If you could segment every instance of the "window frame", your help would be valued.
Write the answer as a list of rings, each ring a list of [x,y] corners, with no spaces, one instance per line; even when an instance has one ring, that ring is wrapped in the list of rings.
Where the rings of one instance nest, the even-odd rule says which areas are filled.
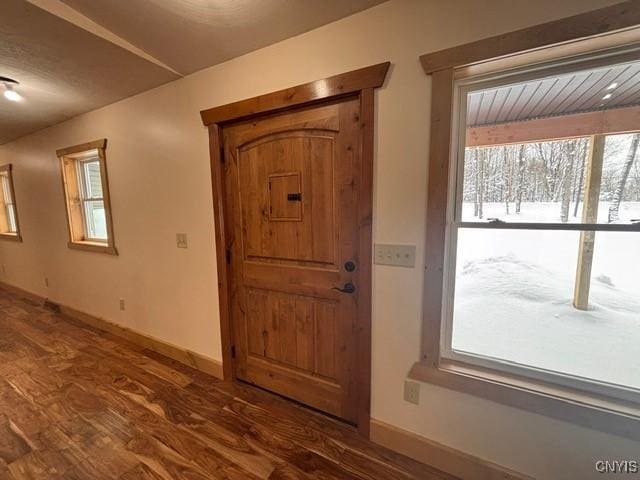
[[[640,44],[640,7],[628,3],[616,5],[444,50],[423,55],[420,59],[425,72],[431,79],[431,110],[426,229],[423,325],[420,359],[412,366],[408,377],[546,416],[640,441],[640,403],[633,398],[613,395],[608,389],[589,391],[567,382],[556,383],[515,372],[508,372],[443,357],[443,314],[446,308],[445,289],[450,281],[449,255],[452,233],[449,227],[451,197],[459,191],[451,183],[458,159],[457,140],[461,132],[453,106],[456,94],[454,80],[472,77],[493,76],[520,68],[530,68],[544,63],[619,50],[632,44]],[[567,229],[589,230],[580,224]],[[609,225],[599,225],[604,230],[610,230]],[[624,225],[629,230],[636,225]],[[521,226],[531,228],[530,223]]]
[[[106,153],[107,139],[102,139],[58,150],[56,153],[59,158],[61,173],[69,238],[68,248],[117,255],[118,251],[115,246],[106,161]],[[88,228],[85,210],[85,201],[95,200],[86,198],[87,193],[84,174],[81,170],[81,164],[95,161],[99,162],[102,191],[102,200],[104,204],[107,235],[107,239],[91,238],[88,234]]]
[[[616,55],[588,55],[584,57],[558,60],[514,70],[504,74],[459,79],[454,81],[452,125],[455,134],[452,138],[452,152],[449,183],[450,193],[447,206],[445,261],[440,353],[442,359],[531,378],[565,387],[578,389],[640,404],[640,389],[633,388],[543,369],[529,365],[522,365],[505,360],[455,351],[452,345],[453,321],[453,306],[455,299],[455,281],[458,232],[462,229],[480,229],[488,231],[516,230],[521,231],[541,230],[548,231],[565,231],[622,232],[640,235],[640,224],[565,223],[557,222],[499,222],[486,220],[468,221],[462,219],[462,199],[464,191],[464,167],[466,152],[465,142],[467,97],[473,91],[518,83],[540,77],[540,72],[545,76],[560,74],[568,70],[586,69],[623,62],[629,58],[629,51],[625,49]],[[631,51],[640,59],[640,46],[634,46]]]
[[[22,242],[22,238],[20,230],[20,225],[18,215],[13,178],[13,164],[6,164],[1,166],[0,167],[0,192],[2,196],[0,203],[4,212],[8,227],[6,232],[0,232],[0,239]],[[11,231],[9,224],[8,205],[12,206],[13,213],[15,224],[15,231]],[[12,202],[7,203],[5,199],[8,196]],[[5,192],[5,186],[8,187],[9,192]]]
[[[104,191],[102,197],[90,197],[89,192],[86,164],[91,163],[98,163],[99,167],[100,162],[98,157],[88,157],[86,158],[81,158],[76,161],[76,167],[78,178],[80,202],[81,206],[80,210],[82,215],[85,234],[85,242],[104,243],[106,240],[102,238],[92,237],[87,234],[90,230],[89,220],[87,212],[87,203],[101,201],[104,207]]]
[[[6,233],[15,234],[17,233],[17,226],[15,220],[15,204],[13,201],[12,194],[9,182],[8,175],[0,172],[0,180],[2,183],[1,188],[2,188],[4,208],[4,212],[7,219],[7,223],[8,225]]]

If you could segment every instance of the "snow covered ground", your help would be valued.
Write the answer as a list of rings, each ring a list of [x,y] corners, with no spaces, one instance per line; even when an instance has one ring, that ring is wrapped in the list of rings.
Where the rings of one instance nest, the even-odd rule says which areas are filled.
[[[508,222],[545,223],[561,223],[561,208],[558,202],[540,202],[522,203],[520,214],[515,214],[515,204],[510,202],[510,213],[506,215],[506,208],[504,203],[484,203],[483,208],[483,219],[498,218]],[[620,207],[618,223],[628,223],[632,220],[640,219],[640,202],[623,202]],[[470,202],[463,203],[462,221],[478,221],[474,216],[474,204]],[[598,212],[598,223],[608,223],[609,202],[600,201]],[[574,204],[570,204],[568,223],[580,223],[582,216],[582,203],[578,209],[577,216],[574,216]]]
[[[598,232],[596,238],[589,311],[579,311],[572,304],[580,232],[558,231],[463,229],[459,231],[454,314],[453,349],[494,357],[522,364],[602,381],[640,388],[640,233]],[[531,205],[523,204],[521,221],[534,221],[528,212],[545,219],[559,213],[559,205]],[[640,203],[624,205],[621,211],[633,218],[640,218]],[[504,205],[487,204],[485,210],[508,221],[519,221],[503,217]],[[463,207],[474,209],[472,204]]]

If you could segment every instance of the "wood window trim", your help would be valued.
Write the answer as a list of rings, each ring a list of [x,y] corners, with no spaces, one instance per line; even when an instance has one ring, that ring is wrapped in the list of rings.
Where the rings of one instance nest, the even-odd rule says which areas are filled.
[[[501,71],[519,66],[596,51],[636,42],[640,36],[640,3],[628,1],[616,5],[426,55],[420,57],[425,72],[432,79],[428,193],[425,268],[423,328],[420,360],[414,364],[409,374],[411,378],[572,423],[640,441],[640,405],[591,394],[545,382],[443,359],[440,350],[444,287],[447,210],[450,192],[449,178],[455,127],[452,123],[454,100],[454,80],[459,77]]]
[[[16,233],[6,232],[0,232],[0,239],[9,241],[22,242],[22,238],[21,233],[18,213],[13,176],[13,164],[6,164],[1,166],[0,167],[0,174],[6,174],[7,176],[9,186],[11,193],[11,198],[13,202],[13,207],[16,226]],[[0,200],[3,208],[4,206],[4,201]]]
[[[5,233],[0,233],[0,239],[10,241],[18,242],[22,242],[23,241],[21,235],[19,234],[8,233],[4,232]]]
[[[71,249],[113,255],[119,255],[115,245],[106,159],[107,138],[97,140],[57,150],[56,154],[60,163],[61,174],[69,239],[67,246]],[[84,239],[85,233],[84,221],[81,217],[78,206],[73,204],[71,196],[77,197],[79,188],[73,175],[67,175],[67,167],[75,170],[75,161],[83,158],[83,152],[95,155],[97,151],[100,167],[101,181],[107,233],[107,241],[103,243]],[[64,164],[70,160],[74,161],[73,167]]]
[[[361,234],[359,246],[361,258],[372,259],[372,228],[375,90],[384,84],[391,62],[385,62],[309,83],[202,111],[201,116],[204,125],[208,127],[213,197],[216,252],[224,379],[231,381],[234,377],[232,365],[232,328],[230,312],[229,266],[227,262],[227,222],[224,217],[224,189],[222,165],[222,127],[225,123],[255,116],[277,112],[356,94],[360,100],[360,116],[362,132],[362,169],[359,180],[363,201],[359,203],[357,218]],[[357,320],[358,336],[357,346],[358,372],[358,429],[361,435],[369,438],[371,393],[371,284],[372,266],[370,261],[360,265],[361,278],[359,315]]]
[[[462,45],[430,53],[420,56],[421,63],[426,74],[430,75],[438,71],[461,68],[489,61],[494,61],[525,53],[568,45],[589,38],[597,38],[607,34],[637,27],[640,23],[640,9],[637,0],[628,0],[618,4],[560,19]]]
[[[112,255],[118,255],[118,251],[115,247],[95,242],[85,241],[68,241],[67,247],[71,249],[89,252],[102,253]]]
[[[462,365],[452,361],[443,361],[435,368],[427,363],[417,362],[412,368],[409,374],[410,378],[520,409],[552,418],[631,439],[640,442],[640,409],[637,405],[616,401],[564,387],[556,386],[543,381],[538,381],[516,375],[503,373],[466,364]]]

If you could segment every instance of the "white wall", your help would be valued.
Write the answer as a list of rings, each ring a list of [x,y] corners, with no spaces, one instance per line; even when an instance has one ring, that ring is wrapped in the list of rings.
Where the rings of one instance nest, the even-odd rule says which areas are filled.
[[[14,179],[24,244],[0,242],[0,260],[5,267],[4,281],[209,356],[221,360],[207,132],[201,125],[198,112],[204,109],[388,60],[393,64],[387,83],[377,94],[374,241],[379,242],[417,244],[417,265],[424,261],[430,82],[417,61],[421,54],[614,3],[607,0],[393,0],[372,9],[74,119],[0,147],[0,163],[15,163]],[[593,470],[595,459],[637,459],[640,444],[429,385],[422,385],[420,406],[405,403],[402,398],[403,380],[418,357],[421,325],[423,270],[374,266],[373,345],[373,417],[507,467],[545,479],[604,478]],[[109,140],[107,156],[118,258],[66,249],[67,237],[62,189],[55,149],[103,137]],[[189,249],[177,249],[174,242],[177,231],[189,234]],[[128,302],[126,312],[119,312],[117,300],[122,297]]]

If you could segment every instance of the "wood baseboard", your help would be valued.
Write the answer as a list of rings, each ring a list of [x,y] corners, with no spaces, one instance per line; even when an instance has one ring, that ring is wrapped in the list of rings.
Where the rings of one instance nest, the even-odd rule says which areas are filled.
[[[401,454],[423,463],[434,467],[459,478],[463,480],[533,480],[533,478],[513,471],[498,465],[438,443],[416,434],[396,427],[378,420],[371,419],[370,432],[372,441]]]
[[[222,363],[216,360],[142,333],[116,324],[112,322],[86,313],[65,305],[50,301],[44,297],[4,282],[0,282],[0,288],[18,296],[41,305],[57,306],[61,314],[103,331],[107,332],[125,339],[137,345],[163,355],[209,375],[222,379],[223,375]]]
[[[39,305],[44,305],[46,298],[23,289],[19,287],[14,286],[1,281],[0,282],[0,288],[1,288],[17,296]]]

